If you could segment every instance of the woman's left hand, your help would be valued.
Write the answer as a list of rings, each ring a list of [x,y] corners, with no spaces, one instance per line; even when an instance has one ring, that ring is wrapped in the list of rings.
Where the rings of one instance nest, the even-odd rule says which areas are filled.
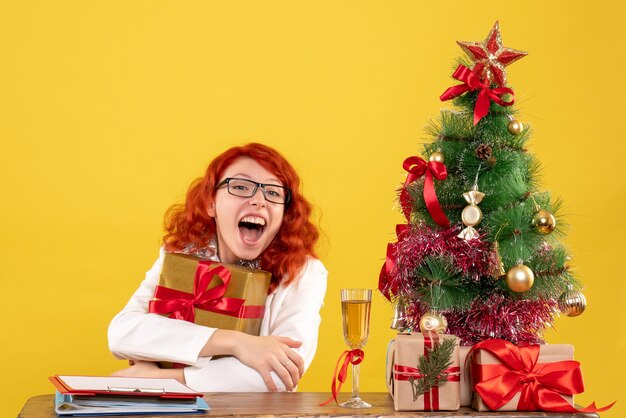
[[[183,369],[160,369],[156,363],[147,361],[133,360],[135,361],[131,361],[131,366],[127,368],[114,372],[111,376],[126,377],[143,377],[166,378],[173,378],[185,384],[185,382]]]

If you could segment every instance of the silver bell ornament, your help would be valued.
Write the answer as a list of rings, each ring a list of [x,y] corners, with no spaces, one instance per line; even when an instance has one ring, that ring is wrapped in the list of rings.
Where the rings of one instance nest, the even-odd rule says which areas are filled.
[[[394,305],[394,315],[391,323],[390,328],[398,331],[399,332],[404,332],[410,329],[407,319],[406,314],[406,309],[405,311],[406,306],[403,300],[399,298],[395,300]]]

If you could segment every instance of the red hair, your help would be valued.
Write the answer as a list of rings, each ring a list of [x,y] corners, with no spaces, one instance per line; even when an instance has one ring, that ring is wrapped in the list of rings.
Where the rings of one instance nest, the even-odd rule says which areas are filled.
[[[185,203],[172,205],[166,213],[164,222],[166,233],[163,240],[166,251],[177,252],[189,247],[196,249],[203,248],[216,234],[215,219],[208,215],[208,210],[215,198],[215,188],[225,169],[239,157],[250,157],[277,177],[281,183],[292,191],[291,201],[285,210],[281,226],[275,238],[266,250],[260,256],[261,268],[272,273],[272,290],[280,283],[290,284],[297,279],[299,271],[304,265],[308,256],[315,256],[314,247],[319,237],[319,230],[310,221],[312,206],[300,192],[300,178],[294,169],[282,155],[270,147],[255,142],[243,146],[230,148],[215,158],[209,165],[204,176],[193,181],[187,193]]]

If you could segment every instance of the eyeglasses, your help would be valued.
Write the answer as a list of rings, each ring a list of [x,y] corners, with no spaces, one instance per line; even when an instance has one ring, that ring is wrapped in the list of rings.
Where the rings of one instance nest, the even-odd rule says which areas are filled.
[[[248,198],[254,196],[260,186],[265,199],[269,202],[286,205],[290,202],[291,196],[291,191],[289,188],[277,185],[259,183],[251,180],[238,178],[226,178],[219,183],[216,187],[216,190],[227,184],[228,193],[235,196]]]

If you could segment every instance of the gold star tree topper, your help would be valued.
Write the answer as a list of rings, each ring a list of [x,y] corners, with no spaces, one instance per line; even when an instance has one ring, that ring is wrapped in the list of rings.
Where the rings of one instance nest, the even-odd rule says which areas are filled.
[[[498,22],[497,20],[486,38],[483,42],[467,42],[457,41],[457,43],[471,59],[475,64],[473,71],[481,76],[482,79],[486,79],[500,86],[506,86],[506,72],[505,67],[527,55],[527,52],[517,50],[503,46]]]

